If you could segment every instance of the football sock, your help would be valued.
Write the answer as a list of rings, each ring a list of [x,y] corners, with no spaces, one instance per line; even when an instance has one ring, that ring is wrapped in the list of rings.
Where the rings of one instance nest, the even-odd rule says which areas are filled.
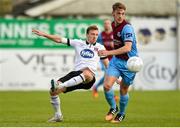
[[[96,90],[100,85],[103,85],[104,81],[104,75],[98,82],[95,86]]]
[[[120,114],[125,114],[125,110],[127,106],[129,99],[129,94],[128,93],[125,95],[120,95],[120,103],[119,101],[120,109]]]
[[[50,101],[54,109],[56,117],[57,116],[61,116],[62,114],[60,104],[60,99],[58,95],[54,96],[51,96],[51,100]]]
[[[112,88],[108,91],[106,91],[104,90],[105,97],[108,103],[111,107],[111,108],[115,109],[116,107],[116,103],[114,97],[114,92]]]
[[[79,84],[82,83],[83,81],[85,81],[85,76],[83,75],[83,73],[81,73],[80,75],[76,76],[68,80],[68,81],[66,81],[64,83],[60,83],[60,86],[59,87],[71,87]],[[58,86],[57,86],[58,87]]]

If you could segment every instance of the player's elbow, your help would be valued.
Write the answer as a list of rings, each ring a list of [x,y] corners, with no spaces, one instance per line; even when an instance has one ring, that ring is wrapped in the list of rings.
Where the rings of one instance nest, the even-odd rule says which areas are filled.
[[[131,51],[131,47],[130,46],[126,46],[125,48],[125,52],[130,52]]]
[[[125,51],[126,52],[130,52],[132,48],[132,43],[130,42],[126,42],[125,47],[124,45]]]
[[[131,47],[129,47],[126,49],[128,53],[129,52],[131,51]]]
[[[51,34],[50,39],[57,43],[60,43],[61,42],[61,38],[57,35],[52,35]]]
[[[60,43],[61,41],[61,39],[60,38],[55,38],[54,40],[56,43]]]

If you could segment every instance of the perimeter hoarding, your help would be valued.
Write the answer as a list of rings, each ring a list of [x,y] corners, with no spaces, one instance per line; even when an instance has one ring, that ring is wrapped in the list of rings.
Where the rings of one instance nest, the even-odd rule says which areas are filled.
[[[14,19],[10,20],[0,19],[0,48],[57,48],[64,47],[64,45],[58,45],[54,43],[43,37],[39,37],[32,33],[32,29],[38,29],[43,31],[47,33],[60,35],[64,37],[81,39],[85,39],[86,35],[86,30],[89,25],[97,25],[101,31],[103,27],[102,24],[102,20],[16,20]]]
[[[36,28],[45,31],[45,32],[64,36],[64,37],[85,39],[85,33],[87,26],[94,24],[98,25],[101,30],[103,26],[103,20],[16,20],[14,19],[10,20],[0,19],[0,90],[49,90],[49,83],[52,78],[58,78],[64,75],[69,71],[73,69],[74,59],[74,50],[70,47],[67,48],[65,45],[57,44],[44,38],[38,37],[31,32],[33,28]],[[176,89],[176,82],[175,84],[177,74],[176,61],[176,53],[175,49],[176,39],[175,35],[176,33],[176,24],[174,18],[162,18],[158,19],[152,18],[138,18],[134,17],[129,20],[134,27],[138,42],[138,47],[140,51],[140,55],[143,59],[144,63],[144,67],[141,72],[138,73],[133,87],[137,90],[172,90]],[[103,75],[104,72],[98,71],[97,80]]]
[[[73,69],[74,59],[74,51],[70,49],[51,50],[47,49],[46,50],[42,49],[24,49],[18,50],[14,49],[8,50],[5,49],[1,50],[1,71],[0,69],[1,74],[0,89],[3,90],[48,90],[50,86],[50,81],[52,78],[57,79]]]
[[[135,80],[135,84],[134,88],[140,90],[173,90],[177,88],[176,84],[177,74],[176,60],[177,56],[176,45],[177,41],[176,37],[177,33],[176,19],[175,17],[165,18],[155,18],[149,17],[151,18],[141,17],[134,17],[132,18],[131,19],[131,23],[134,27],[135,32],[137,36],[138,46],[138,50],[139,48],[140,55],[143,59],[144,63],[144,67],[141,72],[138,73],[136,78]]]

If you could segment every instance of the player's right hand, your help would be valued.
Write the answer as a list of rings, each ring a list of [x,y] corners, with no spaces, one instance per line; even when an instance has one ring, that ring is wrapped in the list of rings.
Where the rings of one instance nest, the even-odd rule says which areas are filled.
[[[45,34],[45,33],[39,30],[33,29],[32,28],[32,32],[37,35],[42,36],[46,35]]]

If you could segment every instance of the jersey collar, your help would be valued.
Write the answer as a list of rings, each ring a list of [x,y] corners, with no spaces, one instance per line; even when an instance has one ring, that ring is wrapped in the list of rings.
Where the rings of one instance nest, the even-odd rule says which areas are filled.
[[[89,45],[90,44],[86,39],[86,44]],[[91,45],[95,46],[96,45],[96,41],[94,44]]]

